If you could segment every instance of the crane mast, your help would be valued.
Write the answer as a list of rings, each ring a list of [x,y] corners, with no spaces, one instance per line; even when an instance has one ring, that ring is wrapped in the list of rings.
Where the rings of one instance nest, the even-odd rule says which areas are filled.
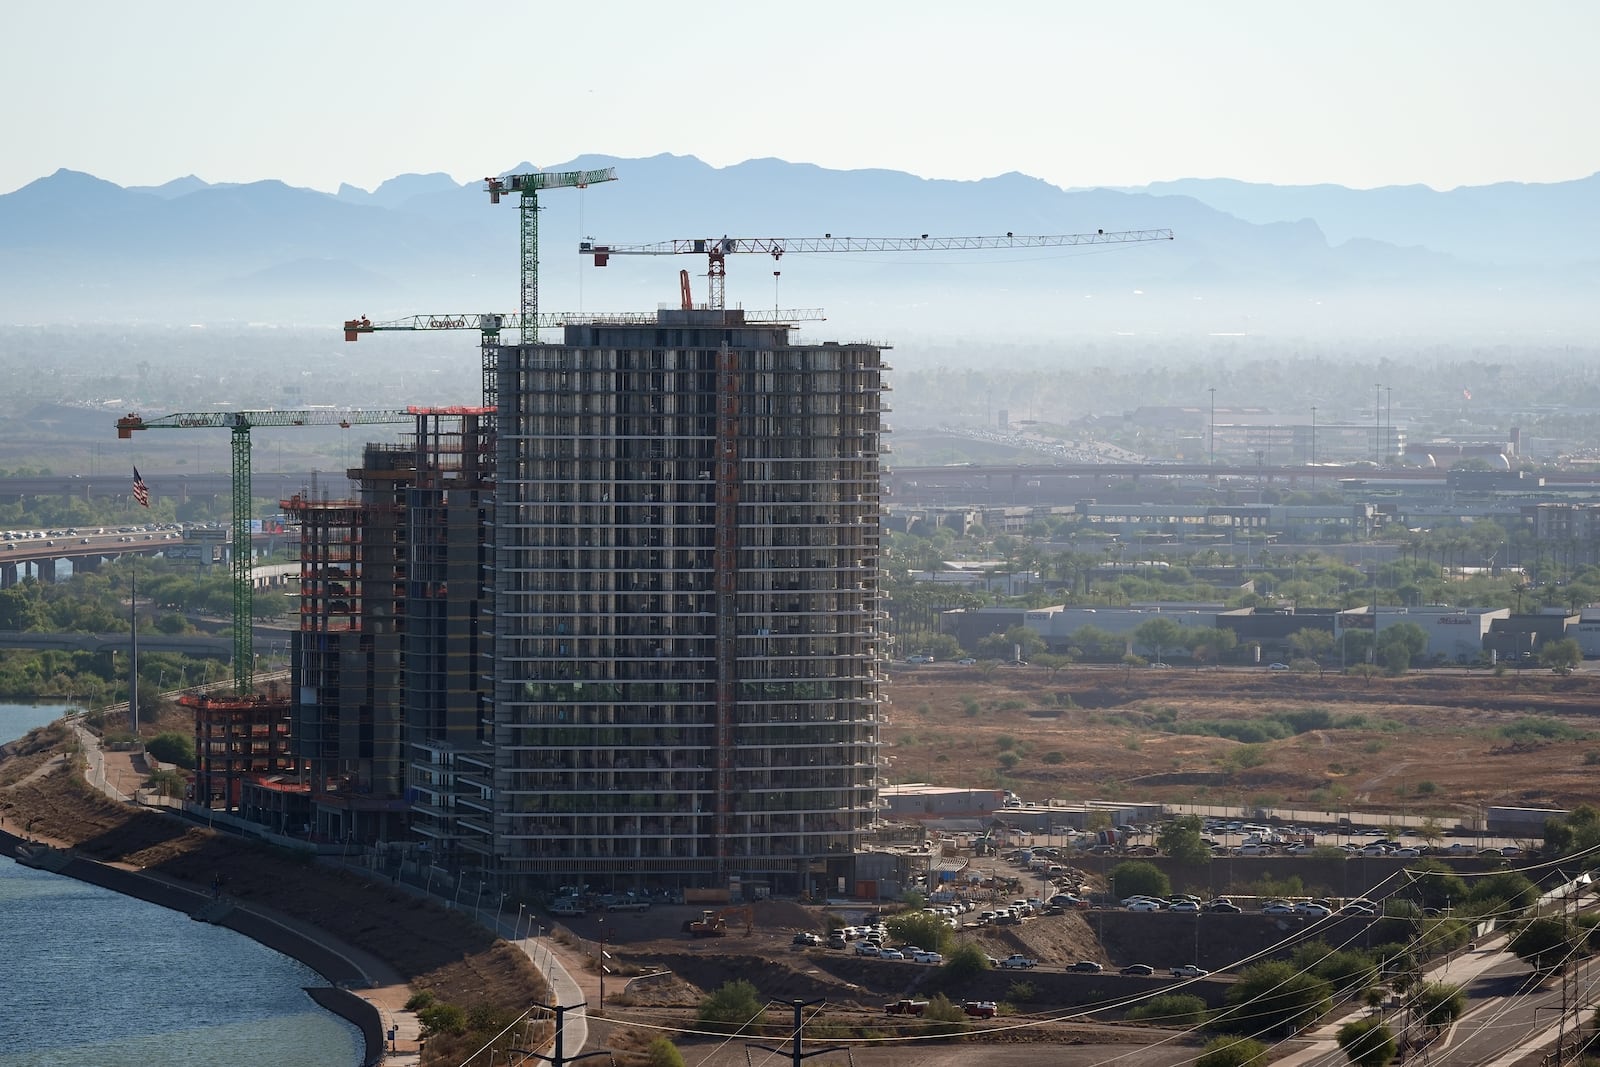
[[[825,236],[796,238],[707,238],[675,239],[650,244],[610,245],[589,241],[580,242],[579,253],[591,256],[595,266],[606,266],[611,255],[663,255],[704,254],[708,263],[709,307],[716,310],[725,308],[726,256],[733,254],[761,253],[777,259],[788,253],[945,251],[1125,244],[1174,239],[1170,228],[1055,235],[1019,235],[1009,232],[1003,235],[964,237],[936,237],[925,234],[915,237],[878,237],[862,238]]]
[[[545,189],[568,188],[585,189],[591,184],[616,180],[615,168],[600,169],[557,172],[536,172],[485,178],[485,189],[489,194],[491,204],[498,204],[503,194],[519,192],[520,240],[520,342],[525,345],[536,341],[539,317],[538,192]],[[484,407],[496,407],[497,391],[494,346],[488,345],[487,338],[482,350],[482,400]]]
[[[299,410],[176,413],[148,419],[133,413],[116,420],[118,439],[131,439],[133,432],[151,429],[227,429],[231,431],[232,549],[230,565],[232,592],[233,661],[234,683],[239,696],[248,696],[253,689],[254,659],[253,654],[254,586],[250,523],[252,497],[251,432],[254,427],[277,427],[335,425],[345,428],[356,425],[408,422],[430,409],[366,409],[318,408]]]

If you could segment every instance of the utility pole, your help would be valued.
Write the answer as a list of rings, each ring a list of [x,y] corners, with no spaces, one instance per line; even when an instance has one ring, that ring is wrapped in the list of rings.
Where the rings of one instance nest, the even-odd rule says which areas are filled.
[[[1311,409],[1310,444],[1311,486],[1314,491],[1316,484],[1316,416],[1317,408],[1313,405]]]
[[[794,1000],[790,1002],[794,1015],[794,1021],[790,1048],[788,1052],[792,1067],[799,1067],[806,1058],[835,1051],[846,1051],[846,1046],[831,1046],[802,1053],[801,1046],[804,1008],[825,1004],[825,999],[820,998],[812,1001]],[[785,1054],[785,1050],[751,1043],[750,1047],[781,1056]]]
[[[1374,418],[1375,422],[1374,443],[1374,461],[1381,464],[1382,458],[1381,445],[1382,423],[1382,384],[1375,384],[1375,401]]]
[[[1208,391],[1210,398],[1209,448],[1209,466],[1215,467],[1215,387],[1209,387]]]
[[[513,1048],[507,1051],[526,1057],[531,1057],[558,1067],[584,1059],[600,1055],[611,1056],[610,1050],[596,1050],[567,1057],[564,1053],[564,1016],[567,1011],[585,1007],[584,1003],[566,1006],[535,1003],[533,1007],[541,1008],[553,1013],[555,1022],[553,1054],[549,1056],[534,1050]]]
[[[136,742],[139,733],[138,674],[137,601],[137,553],[130,553],[130,675],[128,712],[129,728]]]
[[[1393,428],[1392,409],[1392,386],[1385,386],[1385,423],[1386,429],[1384,445],[1385,450],[1384,461],[1385,465],[1392,454],[1389,450],[1392,443],[1397,443]]]

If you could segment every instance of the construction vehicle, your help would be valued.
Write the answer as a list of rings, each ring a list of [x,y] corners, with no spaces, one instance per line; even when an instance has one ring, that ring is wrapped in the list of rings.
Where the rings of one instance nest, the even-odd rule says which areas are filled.
[[[688,921],[685,925],[686,931],[695,938],[726,936],[730,919],[743,918],[745,925],[745,936],[753,934],[753,910],[747,906],[732,906],[716,910],[708,909],[704,910],[701,918]]]
[[[239,697],[249,697],[253,691],[254,659],[252,649],[254,589],[250,518],[252,494],[251,432],[254,427],[352,426],[359,425],[413,422],[417,416],[433,409],[321,409],[178,413],[147,419],[133,412],[116,421],[118,439],[130,439],[135,431],[154,429],[230,429],[232,436],[232,538],[231,571],[233,602],[232,625],[234,686]]]
[[[1138,243],[1174,239],[1171,229],[1148,230],[1114,231],[1097,230],[1093,233],[1027,236],[1008,233],[1002,236],[935,237],[925,234],[918,237],[836,238],[830,233],[820,238],[710,238],[676,239],[650,244],[612,245],[587,240],[580,242],[579,253],[591,257],[596,267],[604,267],[612,255],[664,255],[703,254],[708,259],[708,309],[725,309],[726,257],[731,254],[758,253],[772,256],[776,260],[788,253],[940,251],[1035,248]]]

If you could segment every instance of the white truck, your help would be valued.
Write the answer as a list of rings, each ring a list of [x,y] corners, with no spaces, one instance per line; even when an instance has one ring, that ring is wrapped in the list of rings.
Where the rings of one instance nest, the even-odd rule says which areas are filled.
[[[1000,967],[1008,969],[1025,969],[1037,966],[1037,960],[1020,954],[1014,954],[1000,961]]]

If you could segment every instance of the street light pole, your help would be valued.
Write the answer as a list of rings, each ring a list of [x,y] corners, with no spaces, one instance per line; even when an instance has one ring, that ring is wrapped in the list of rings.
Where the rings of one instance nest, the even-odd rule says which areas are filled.
[[[1215,387],[1209,387],[1208,391],[1210,398],[1209,448],[1209,466],[1215,467]]]
[[[1311,409],[1310,443],[1311,486],[1314,491],[1316,484],[1316,416],[1317,408],[1313,405]]]

